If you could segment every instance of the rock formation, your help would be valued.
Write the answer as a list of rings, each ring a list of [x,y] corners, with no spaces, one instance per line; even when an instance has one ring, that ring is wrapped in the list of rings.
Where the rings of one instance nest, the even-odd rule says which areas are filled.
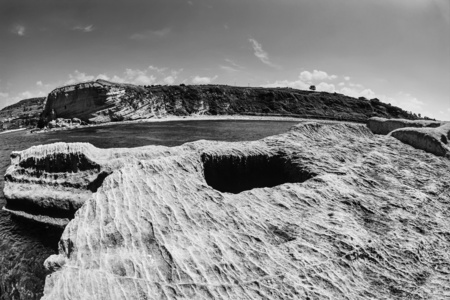
[[[378,117],[372,117],[367,121],[367,125],[372,132],[376,134],[382,134],[386,135],[394,130],[401,128],[409,127],[413,127],[417,128],[426,127],[436,128],[442,125],[442,122],[437,121],[425,120],[417,120],[395,119],[389,119]]]
[[[296,126],[286,133],[257,141],[236,143],[199,141],[176,147],[149,146],[131,149],[98,149],[88,144],[57,144],[35,147],[12,154],[12,164],[7,172],[5,190],[11,210],[45,222],[43,213],[55,223],[65,218],[72,219],[65,228],[59,244],[59,254],[49,257],[45,264],[53,273],[47,276],[43,299],[389,299],[445,299],[450,297],[450,163],[448,159],[417,150],[389,136],[373,135],[365,125],[305,123]]]
[[[32,127],[36,126],[39,120],[45,104],[45,97],[35,98],[25,99],[18,102],[12,105],[6,107],[0,110],[0,130],[4,127],[4,129],[12,129],[17,128],[20,126],[27,126]]]
[[[376,100],[357,99],[339,94],[322,92],[296,90],[289,88],[258,88],[236,87],[221,85],[187,86],[138,86],[127,84],[119,84],[101,80],[54,89],[49,95],[42,117],[46,123],[56,118],[78,118],[86,122],[99,123],[114,121],[145,119],[171,115],[190,115],[195,114],[218,115],[257,115],[286,116],[342,120],[364,122],[370,117],[378,116],[389,118],[399,118],[416,119],[416,117],[399,108]]]
[[[374,134],[388,134],[407,144],[430,153],[440,156],[445,156],[450,158],[450,122],[437,122],[421,120],[412,121],[408,120],[391,120],[380,118],[372,118],[368,120],[368,126]]]

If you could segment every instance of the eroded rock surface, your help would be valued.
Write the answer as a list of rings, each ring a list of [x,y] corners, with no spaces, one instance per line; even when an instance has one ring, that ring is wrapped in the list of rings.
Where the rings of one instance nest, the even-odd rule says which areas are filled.
[[[372,118],[368,120],[367,126],[374,134],[388,134],[405,143],[417,149],[420,149],[433,154],[450,158],[450,122],[446,122],[419,120],[390,119],[378,118]]]
[[[436,128],[405,128],[394,130],[391,135],[401,141],[414,147],[439,156],[444,156],[450,159],[450,123],[448,123]]]
[[[372,132],[376,134],[383,134],[385,135],[397,129],[402,128],[410,127],[417,128],[427,127],[431,128],[435,128],[440,126],[444,123],[438,121],[422,120],[393,119],[389,119],[378,117],[372,117],[367,121],[367,125]]]
[[[373,135],[364,125],[307,123],[296,126],[286,133],[254,142],[234,143],[199,141],[172,148],[152,146],[132,149],[99,149],[87,144],[61,144],[36,147],[16,154],[9,172],[49,166],[46,170],[60,171],[70,165],[67,182],[83,182],[67,193],[86,192],[84,203],[66,227],[60,241],[58,255],[50,256],[45,265],[54,272],[46,278],[44,299],[448,299],[450,294],[450,163],[448,159],[417,150],[390,137]],[[45,159],[52,157],[56,162],[60,151],[65,158],[71,153],[78,153],[76,168],[71,164],[47,164]],[[85,192],[90,179],[103,170],[110,172],[96,191]],[[27,183],[23,181],[20,187],[12,180],[6,183],[11,192],[22,189]],[[63,188],[54,183],[51,188]]]

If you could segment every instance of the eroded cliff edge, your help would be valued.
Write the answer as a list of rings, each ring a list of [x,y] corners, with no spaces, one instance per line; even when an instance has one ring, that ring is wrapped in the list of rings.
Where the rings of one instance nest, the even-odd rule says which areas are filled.
[[[46,260],[46,266],[54,272],[46,278],[45,299],[307,299],[387,299],[444,299],[450,297],[450,165],[448,159],[417,150],[389,136],[373,135],[364,125],[304,123],[294,127],[287,133],[254,142],[234,143],[199,141],[172,148],[151,146],[132,149],[98,149],[88,144],[63,144],[43,146],[15,153],[10,174],[24,174],[22,179],[33,180],[32,170],[46,157],[78,157],[66,172],[84,184],[69,187],[85,194],[84,202],[64,230],[59,246],[59,254]],[[109,172],[97,189],[86,193],[91,167],[82,169],[82,165],[97,166],[94,170]],[[47,185],[56,191],[66,186],[64,177]],[[46,172],[61,170],[49,161]],[[32,158],[36,162],[18,166]]]
[[[77,118],[85,122],[100,123],[118,121],[157,118],[169,115],[184,116],[200,114],[211,115],[244,115],[285,116],[365,122],[368,118],[375,117],[417,119],[417,117],[397,107],[381,102],[377,99],[356,99],[342,94],[299,90],[288,88],[273,88],[237,87],[222,85],[182,86],[140,86],[115,83],[102,80],[93,81],[59,88],[54,90],[48,95],[46,104],[42,116],[42,125],[57,118],[68,119]]]

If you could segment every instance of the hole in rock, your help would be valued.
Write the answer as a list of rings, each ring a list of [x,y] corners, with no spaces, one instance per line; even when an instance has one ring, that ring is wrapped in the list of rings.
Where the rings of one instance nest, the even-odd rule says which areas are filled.
[[[264,154],[247,156],[238,156],[236,155],[222,156],[203,154],[202,159],[205,179],[208,185],[221,192],[238,193],[255,188],[272,187],[286,183],[301,183],[315,176],[316,174],[311,173],[297,161],[293,161],[288,157],[280,155],[269,156]]]

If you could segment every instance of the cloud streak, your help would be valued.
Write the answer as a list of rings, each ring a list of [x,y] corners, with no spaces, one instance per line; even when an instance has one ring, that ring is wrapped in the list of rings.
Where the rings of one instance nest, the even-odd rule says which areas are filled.
[[[13,27],[12,32],[17,35],[20,36],[25,36],[25,32],[26,30],[25,26],[21,25],[17,25]]]
[[[192,83],[195,84],[208,84],[217,79],[218,77],[217,75],[213,77],[202,77],[197,75],[192,79]]]
[[[130,39],[135,40],[144,40],[149,39],[153,37],[157,37],[162,38],[170,34],[172,30],[170,27],[166,27],[158,30],[149,30],[132,34],[130,37]]]
[[[73,30],[80,31],[86,33],[91,32],[95,29],[94,28],[92,24],[91,25],[85,26],[76,26],[72,28]]]
[[[270,61],[269,54],[264,50],[263,50],[262,46],[259,42],[252,38],[250,38],[249,41],[252,45],[254,51],[254,55],[263,63],[269,66],[276,68],[280,68],[279,66],[275,64]]]

